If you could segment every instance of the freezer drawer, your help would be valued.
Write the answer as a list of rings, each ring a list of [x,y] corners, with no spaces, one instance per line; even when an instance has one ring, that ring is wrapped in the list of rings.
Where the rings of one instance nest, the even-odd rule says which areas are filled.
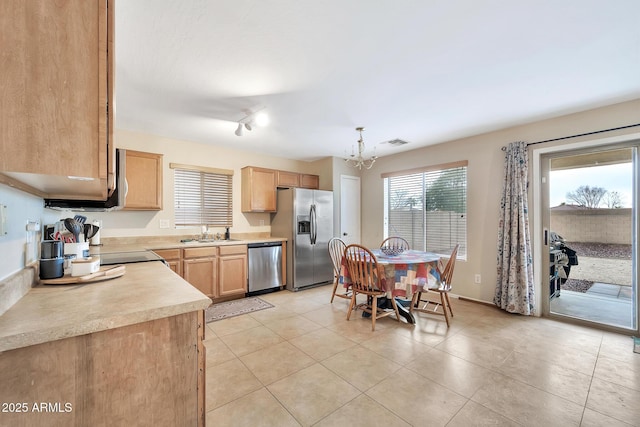
[[[283,285],[282,274],[282,242],[267,242],[263,243],[248,244],[248,294],[279,288]]]

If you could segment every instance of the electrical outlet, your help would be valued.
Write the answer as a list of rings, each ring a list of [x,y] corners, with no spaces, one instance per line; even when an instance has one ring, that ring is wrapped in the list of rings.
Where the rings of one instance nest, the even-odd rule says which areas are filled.
[[[479,274],[475,274],[474,279],[475,284],[481,284],[481,275]]]
[[[35,232],[40,231],[40,225],[39,221],[35,220],[29,220],[27,223],[26,230],[31,232]]]
[[[160,219],[159,222],[159,228],[162,229],[166,229],[170,228],[170,221],[167,219]]]
[[[265,225],[265,221],[261,219],[259,222],[260,224],[260,226],[264,226]]]

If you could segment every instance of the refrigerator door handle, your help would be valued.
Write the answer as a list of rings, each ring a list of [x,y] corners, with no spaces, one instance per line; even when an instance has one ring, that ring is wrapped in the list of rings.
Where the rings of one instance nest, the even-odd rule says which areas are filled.
[[[310,228],[309,232],[310,244],[313,245],[314,243],[313,235],[315,234],[313,232],[314,228],[314,214],[313,216],[314,211],[313,210],[314,206],[312,203],[309,208],[309,214]]]
[[[310,233],[311,231],[311,244],[314,245],[316,244],[317,236],[317,231],[316,210],[316,205],[312,203],[311,207],[310,216],[311,228]]]
[[[318,225],[317,220],[317,213],[316,206],[314,203],[314,244],[318,243],[317,242]]]

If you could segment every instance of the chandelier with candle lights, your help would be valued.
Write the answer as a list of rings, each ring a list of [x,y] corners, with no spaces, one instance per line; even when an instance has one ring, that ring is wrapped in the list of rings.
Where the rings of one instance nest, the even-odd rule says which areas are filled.
[[[363,153],[365,149],[365,145],[363,140],[362,133],[365,129],[364,127],[357,127],[355,130],[359,132],[358,149],[357,157],[352,146],[352,152],[349,158],[345,158],[345,161],[348,165],[361,170],[364,166],[365,169],[370,169],[376,161],[377,157],[375,154],[375,147],[374,150],[374,154],[370,157],[368,159],[363,156]]]

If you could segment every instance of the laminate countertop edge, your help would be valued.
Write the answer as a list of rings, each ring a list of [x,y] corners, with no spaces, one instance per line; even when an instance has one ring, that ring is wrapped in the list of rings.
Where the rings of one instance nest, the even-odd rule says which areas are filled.
[[[109,238],[107,242],[100,246],[91,246],[90,250],[92,254],[98,255],[102,253],[125,252],[134,251],[176,249],[182,249],[198,247],[217,246],[224,246],[245,245],[254,243],[277,242],[286,242],[288,239],[276,237],[252,239],[240,239],[229,241],[221,240],[205,242],[191,241],[193,242],[181,242],[174,239],[147,241],[142,240],[138,242],[132,241],[136,239],[126,238]]]
[[[0,316],[0,353],[11,350],[63,339],[102,331],[206,309],[212,303],[210,299],[160,262],[147,262],[145,263],[127,264],[125,274],[121,277],[104,281],[77,285],[38,285],[8,310]]]

